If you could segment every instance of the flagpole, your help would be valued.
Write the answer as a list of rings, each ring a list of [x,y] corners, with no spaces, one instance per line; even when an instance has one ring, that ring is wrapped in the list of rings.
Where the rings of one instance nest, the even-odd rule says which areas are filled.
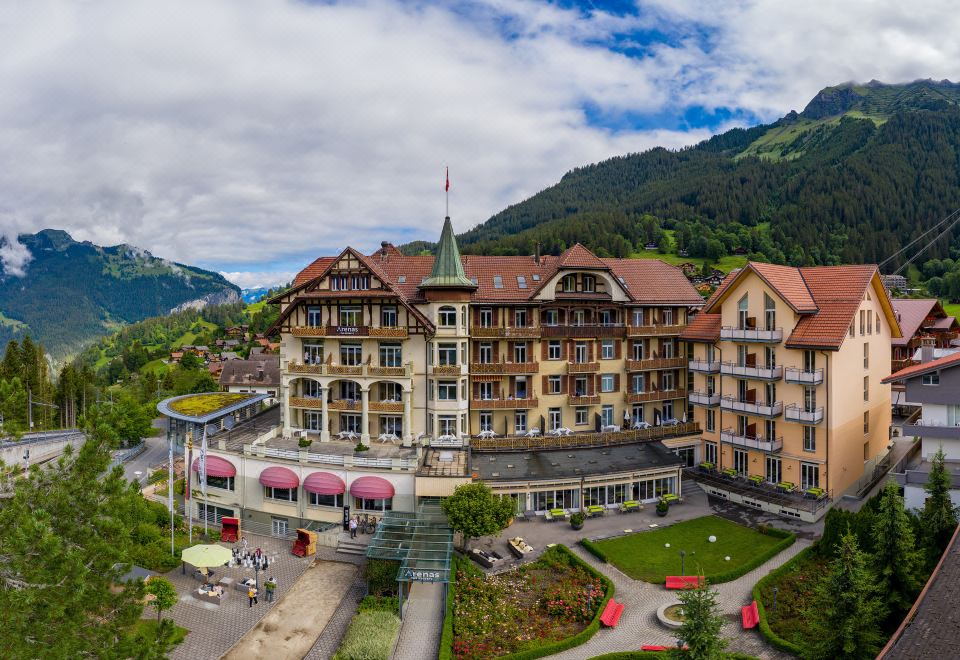
[[[445,186],[446,206],[446,210],[445,217],[449,218],[449,190],[450,186],[449,179],[449,168],[447,165],[446,170],[446,181]]]

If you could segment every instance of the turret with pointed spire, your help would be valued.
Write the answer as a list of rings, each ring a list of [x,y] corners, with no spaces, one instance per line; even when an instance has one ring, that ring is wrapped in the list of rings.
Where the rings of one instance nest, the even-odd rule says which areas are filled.
[[[461,260],[458,246],[453,231],[450,218],[448,215],[445,219],[432,270],[431,276],[420,285],[420,289],[476,289],[477,285],[466,276]]]

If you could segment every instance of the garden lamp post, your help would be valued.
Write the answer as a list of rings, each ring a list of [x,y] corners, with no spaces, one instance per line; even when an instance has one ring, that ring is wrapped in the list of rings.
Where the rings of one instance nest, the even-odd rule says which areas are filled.
[[[779,590],[777,586],[773,587],[773,609],[775,613],[777,609],[777,595]]]
[[[681,563],[681,575],[685,575],[684,565],[685,559],[685,554],[686,554],[684,550],[680,550],[679,555],[680,553]]]

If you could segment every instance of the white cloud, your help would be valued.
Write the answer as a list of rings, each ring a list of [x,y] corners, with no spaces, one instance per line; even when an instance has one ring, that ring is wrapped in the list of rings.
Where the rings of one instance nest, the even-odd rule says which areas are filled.
[[[25,275],[27,266],[32,259],[32,255],[27,247],[19,242],[15,234],[7,236],[0,235],[0,273],[17,277],[22,277]]]
[[[240,287],[242,289],[251,289],[263,287],[268,288],[287,284],[293,281],[297,272],[289,271],[265,271],[261,272],[253,271],[239,271],[231,272],[221,271],[220,273],[224,278]]]
[[[100,244],[129,243],[181,262],[220,267],[246,278],[257,267],[278,268],[350,245],[372,250],[383,240],[435,239],[443,216],[443,166],[451,165],[451,211],[458,229],[465,229],[552,183],[572,167],[657,145],[679,147],[707,136],[704,130],[612,130],[590,125],[583,109],[587,104],[601,113],[680,113],[685,106],[738,107],[769,120],[801,106],[821,87],[849,79],[898,81],[920,77],[957,77],[959,15],[946,3],[904,7],[894,2],[803,3],[670,0],[644,3],[637,16],[616,17],[597,11],[588,13],[525,0],[485,0],[456,7],[377,0],[339,5],[270,0],[148,3],[38,1],[0,4],[0,185],[0,234],[10,234],[3,213],[16,213],[21,231],[55,227]],[[607,49],[612,39],[642,28],[670,34],[671,43],[649,46],[644,59],[631,59]]]

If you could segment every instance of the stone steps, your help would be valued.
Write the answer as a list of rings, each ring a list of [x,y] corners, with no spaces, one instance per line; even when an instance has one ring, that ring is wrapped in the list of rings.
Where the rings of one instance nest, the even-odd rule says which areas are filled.
[[[342,539],[338,541],[337,549],[337,553],[365,556],[367,549],[367,543],[351,540],[344,540]]]

